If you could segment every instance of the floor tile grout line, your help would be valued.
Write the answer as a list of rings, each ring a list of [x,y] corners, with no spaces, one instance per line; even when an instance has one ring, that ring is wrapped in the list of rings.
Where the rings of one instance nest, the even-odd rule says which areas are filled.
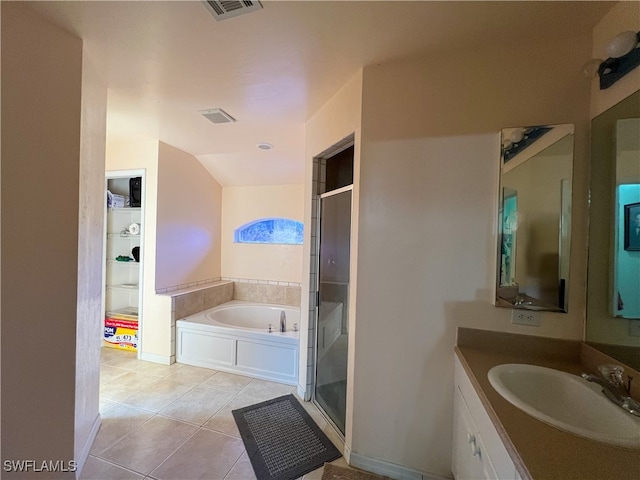
[[[164,407],[159,411],[155,411],[142,407],[121,401],[114,400],[107,397],[100,397],[102,398],[116,404],[137,410],[151,415],[148,419],[144,421],[118,439],[109,446],[101,450],[98,454],[102,454],[123,440],[130,435],[136,432],[136,430],[143,426],[157,416],[170,420],[175,421],[189,425],[189,426],[200,427],[200,425],[190,422],[165,415],[160,413],[164,409],[173,403],[173,402]],[[181,398],[189,392],[191,391],[196,387],[192,387],[179,398]]]
[[[174,454],[192,438],[193,438],[200,429],[201,428],[197,428],[191,435],[186,438],[184,442],[183,442],[176,448],[163,460],[154,468],[149,473],[148,475],[153,475],[153,472],[159,468],[161,466]]]
[[[217,430],[211,427],[207,427],[203,425],[200,428],[208,431],[211,432],[219,434],[235,439],[242,439],[242,437],[230,433]]]
[[[192,434],[183,442],[175,449],[147,475],[153,475],[153,472],[159,468],[181,448],[192,438],[201,430],[204,428],[199,426],[193,434]],[[224,475],[226,476],[229,473],[227,472],[228,473]]]
[[[203,427],[207,424],[212,420],[215,415],[221,411],[235,399],[236,399],[238,395],[244,388],[239,391],[235,392],[236,393],[226,392],[227,393],[231,393],[231,395],[228,401],[223,404],[220,408],[205,421],[201,427],[206,428],[209,430],[214,431],[220,433],[227,434],[224,432],[218,432],[217,430],[207,427]],[[233,437],[236,438],[238,437]]]
[[[193,434],[192,434],[174,450],[163,460],[157,465],[148,473],[143,473],[136,470],[133,470],[136,473],[144,476],[145,478],[150,475],[163,463],[178,449],[184,445],[187,441],[195,435],[199,429],[197,427]],[[151,417],[138,426],[130,432],[126,434],[115,442],[109,447],[100,453],[103,453],[119,443],[125,438],[132,434],[136,432],[136,429],[147,423],[157,416],[160,416],[156,414]],[[120,467],[131,470],[131,468],[117,463],[113,460],[108,460],[105,458],[98,455],[94,455],[101,459],[114,464]],[[182,423],[187,423],[174,419],[169,419]],[[186,424],[192,427],[196,425]]]
[[[146,477],[148,474],[139,471],[127,466],[125,466],[113,460],[110,460],[100,456],[96,455],[93,455],[97,458],[106,462],[108,462],[120,468],[134,472],[139,475]]]
[[[89,458],[92,457],[116,467],[141,476],[146,477],[146,475],[129,467],[126,467],[109,460],[103,458],[93,454],[89,454]],[[79,480],[82,480],[82,476],[81,479]]]
[[[185,396],[190,392],[194,390],[199,387],[204,388],[208,390],[214,390],[219,393],[224,394],[228,394],[232,397],[226,402],[211,415],[207,420],[208,421],[211,417],[217,413],[230,401],[234,398],[235,394],[223,390],[217,389],[199,384],[195,385],[184,395],[170,404],[163,408],[163,410],[167,408]]]
[[[142,407],[121,401],[114,400],[105,395],[104,398],[119,403],[135,408],[141,409],[147,411],[149,411],[155,414],[159,413],[159,411],[169,406],[170,404],[179,399],[194,389],[196,387],[193,385],[180,382],[174,382],[190,388],[177,398],[173,400],[168,404],[164,406],[158,411],[149,410]],[[159,377],[153,380],[146,388],[152,387],[161,381],[167,379],[164,377]],[[150,375],[151,377],[155,377],[155,375]],[[101,398],[103,397],[101,394]]]
[[[210,416],[201,424],[186,420],[173,417],[165,413],[159,412],[155,415],[171,420],[174,420],[191,425],[196,427],[201,428],[212,419],[212,417],[216,415],[221,409],[218,409],[215,413]],[[217,431],[207,426],[207,429],[214,431]],[[224,432],[217,432],[220,433],[224,433]]]
[[[242,458],[245,453],[247,453],[246,450],[246,448],[244,448],[244,441],[243,443],[243,450],[244,450],[236,460],[228,471],[227,471],[222,480],[226,480],[226,479],[229,475],[231,472]]]
[[[140,410],[145,413],[149,413],[153,415],[160,413],[146,408],[134,405],[132,405],[121,400],[115,400],[111,398],[104,396],[101,398],[104,400],[110,401],[109,402],[128,407],[133,409]]]
[[[110,445],[102,450],[98,453],[92,454],[106,461],[114,462],[103,457],[99,456],[104,453],[122,441],[122,440],[136,432],[137,428],[138,429],[147,423],[158,414],[153,412],[147,411],[144,412],[153,414],[149,418],[138,425],[133,429],[122,436],[116,440]],[[121,404],[130,407],[132,406],[126,404]],[[136,406],[131,408],[137,408]]]
[[[168,404],[163,406],[158,410],[154,410],[137,405],[132,404],[127,402],[125,397],[125,400],[117,400],[104,396],[103,399],[122,405],[149,413],[156,415],[173,403],[175,400],[173,400]],[[181,398],[196,387],[192,387],[179,397],[176,400]]]

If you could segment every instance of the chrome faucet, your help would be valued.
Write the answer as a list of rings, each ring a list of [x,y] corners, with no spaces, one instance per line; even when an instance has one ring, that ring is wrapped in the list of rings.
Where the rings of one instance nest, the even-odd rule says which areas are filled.
[[[628,377],[627,385],[625,385],[622,376],[624,370],[623,367],[615,365],[601,365],[598,368],[603,377],[586,373],[582,373],[582,377],[586,380],[597,384],[603,387],[603,392],[608,399],[628,412],[636,416],[640,416],[640,402],[633,399],[630,395],[631,382],[632,377]]]
[[[518,306],[521,305],[532,305],[532,303],[531,301],[527,301],[525,298],[518,294],[518,296],[517,294],[514,301],[514,305]]]
[[[280,314],[280,332],[286,332],[286,314],[284,310],[282,310]]]

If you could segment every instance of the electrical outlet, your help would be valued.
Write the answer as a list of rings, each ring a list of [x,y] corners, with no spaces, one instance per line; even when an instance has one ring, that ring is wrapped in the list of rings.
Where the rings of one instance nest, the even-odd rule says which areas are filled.
[[[540,326],[540,320],[536,312],[524,310],[514,309],[512,311],[512,324],[515,324],[531,326]]]

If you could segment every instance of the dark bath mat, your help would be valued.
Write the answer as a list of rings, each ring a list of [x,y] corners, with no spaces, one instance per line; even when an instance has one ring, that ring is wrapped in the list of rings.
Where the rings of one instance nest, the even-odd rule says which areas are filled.
[[[325,463],[338,459],[342,455],[304,409],[293,395],[291,394],[232,411],[253,468],[258,480],[294,480],[320,467]]]

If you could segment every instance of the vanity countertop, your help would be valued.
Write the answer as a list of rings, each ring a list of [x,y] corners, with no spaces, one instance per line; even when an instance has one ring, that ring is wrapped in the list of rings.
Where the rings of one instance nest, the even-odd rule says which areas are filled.
[[[589,348],[578,342],[461,328],[458,331],[458,340],[455,351],[481,400],[523,480],[570,480],[605,480],[640,479],[640,450],[615,446],[590,440],[555,428],[533,418],[504,399],[489,383],[487,373],[494,366],[506,363],[528,363],[556,369],[579,375],[585,371],[592,371]]]

